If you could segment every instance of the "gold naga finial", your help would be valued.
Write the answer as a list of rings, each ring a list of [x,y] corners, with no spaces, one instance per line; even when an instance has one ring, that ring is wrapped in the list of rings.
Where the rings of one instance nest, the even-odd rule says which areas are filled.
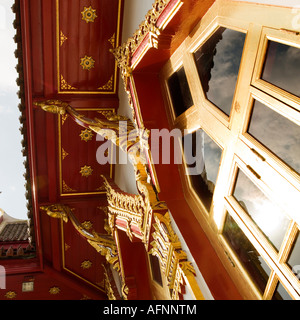
[[[66,112],[67,107],[69,106],[68,103],[58,100],[48,100],[44,101],[37,101],[33,104],[39,107],[44,111],[56,114],[64,115]]]
[[[67,223],[68,221],[68,216],[66,212],[66,208],[64,205],[56,204],[55,205],[45,206],[41,206],[40,209],[46,211],[46,212],[50,217],[60,219]]]

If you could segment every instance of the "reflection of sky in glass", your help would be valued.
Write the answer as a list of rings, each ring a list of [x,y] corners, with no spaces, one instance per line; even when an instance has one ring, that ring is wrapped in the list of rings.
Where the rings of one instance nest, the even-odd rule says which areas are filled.
[[[193,188],[209,212],[216,182],[222,153],[222,151],[214,141],[201,129],[200,129],[195,132],[184,137],[184,153],[188,171],[187,172],[190,178]]]
[[[280,209],[280,208],[273,204],[251,181],[241,170],[239,170],[233,195],[238,200],[240,204],[261,230],[275,247],[278,251],[279,250],[290,221]]]
[[[22,137],[19,130],[20,125],[19,118],[20,114],[18,108],[19,100],[16,93],[19,89],[16,84],[17,73],[15,69],[17,62],[14,53],[16,46],[13,39],[15,32],[12,25],[14,18],[11,7],[14,2],[13,0],[0,0],[0,42],[1,46],[0,55],[0,146],[1,150],[0,159],[0,193],[0,207],[8,214],[15,217],[23,219],[27,219],[27,214],[24,183],[25,185],[25,180],[23,176],[24,170],[23,163],[24,159],[21,153],[21,142]]]
[[[255,101],[248,131],[251,135],[270,150],[277,156],[299,173],[300,173],[300,127],[291,121],[264,105],[258,101]]]
[[[279,43],[273,41],[269,41],[267,52],[266,59],[264,67],[262,74],[262,79],[279,87],[295,95],[300,97],[300,84],[299,80],[300,68],[300,51],[298,48],[292,47]]]
[[[228,115],[230,115],[231,107],[241,59],[245,37],[245,34],[232,30],[223,28],[219,28],[194,55],[202,85],[208,99],[224,112]]]

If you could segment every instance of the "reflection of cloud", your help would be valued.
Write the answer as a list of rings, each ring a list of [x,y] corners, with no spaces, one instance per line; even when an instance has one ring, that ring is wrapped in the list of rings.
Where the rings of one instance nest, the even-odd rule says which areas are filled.
[[[254,107],[250,124],[248,131],[252,135],[260,142],[272,151],[277,156],[298,172],[300,173],[300,127],[266,106],[258,101],[255,101]]]
[[[219,41],[216,46],[216,54],[213,59],[214,64],[211,73],[211,79],[209,82],[209,90],[207,94],[207,98],[227,114],[230,115],[231,106],[236,84],[243,47],[245,36],[243,33],[235,31],[226,28],[222,35],[222,40]]]
[[[241,171],[239,171],[237,182],[234,192],[234,195],[237,200],[241,202],[241,205],[257,225],[270,240],[274,244],[277,249],[279,249],[289,223],[289,221],[282,210],[268,199],[259,188],[254,185],[248,177]]]

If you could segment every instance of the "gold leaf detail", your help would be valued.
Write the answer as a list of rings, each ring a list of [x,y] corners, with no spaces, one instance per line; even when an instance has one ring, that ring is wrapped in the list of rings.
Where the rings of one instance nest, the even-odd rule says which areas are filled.
[[[65,251],[66,251],[70,248],[70,244],[69,246],[66,242],[65,245]]]
[[[60,86],[62,90],[75,90],[78,88],[73,87],[67,83],[63,76],[61,74],[61,81]]]
[[[92,229],[93,225],[91,221],[85,221],[81,224],[84,229],[88,230]]]
[[[81,168],[80,172],[83,177],[90,177],[88,176],[92,175],[93,169],[92,170],[91,166],[84,165],[86,166],[82,167]]]
[[[68,114],[65,114],[61,116],[62,124],[63,125],[67,119],[68,118]]]
[[[64,193],[69,192],[75,192],[77,191],[71,188],[66,184],[64,180],[62,181],[63,185],[63,191]]]
[[[86,142],[92,140],[93,136],[93,132],[89,129],[84,129],[86,130],[82,130],[80,135],[81,139],[82,140]]]
[[[95,60],[91,57],[86,56],[80,59],[80,64],[84,71],[85,70],[89,70],[93,68],[94,68]]]
[[[109,81],[103,86],[98,88],[98,89],[103,90],[112,90],[113,88],[113,75],[112,75]]]
[[[12,299],[16,298],[17,295],[16,292],[12,291],[8,291],[5,295],[6,298],[8,299]]]
[[[69,154],[62,148],[62,159],[64,160]]]
[[[91,268],[92,264],[92,262],[88,260],[86,260],[81,263],[81,268],[83,269],[87,269]]]
[[[94,9],[90,6],[89,8],[85,7],[83,8],[85,9],[81,12],[82,16],[82,20],[84,20],[87,22],[85,23],[94,22],[97,17],[96,13],[96,9]]]
[[[49,289],[49,293],[53,295],[59,294],[60,292],[61,291],[59,287],[54,287],[56,286],[52,287]]]
[[[63,33],[61,30],[60,35],[60,46],[62,46],[64,42],[68,39]]]
[[[115,32],[112,37],[108,40],[111,44],[114,49],[115,47]]]

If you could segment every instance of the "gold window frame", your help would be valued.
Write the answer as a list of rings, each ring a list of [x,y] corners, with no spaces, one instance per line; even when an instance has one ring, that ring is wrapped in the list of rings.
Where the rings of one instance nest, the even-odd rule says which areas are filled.
[[[237,283],[245,299],[271,299],[279,281],[293,299],[300,299],[300,282],[286,263],[299,229],[300,219],[295,212],[300,198],[300,176],[281,160],[247,132],[254,99],[258,100],[276,112],[300,126],[300,98],[293,95],[261,79],[260,76],[264,61],[268,40],[273,40],[300,48],[299,31],[292,28],[291,23],[294,14],[291,8],[223,0],[217,0],[186,39],[173,54],[160,72],[160,77],[168,118],[171,128],[178,128],[191,133],[200,128],[206,132],[223,150],[217,181],[214,192],[212,207],[209,214],[191,186],[190,180],[186,174],[186,167],[183,155],[183,163],[179,168],[186,199],[203,229],[206,233],[233,280]],[[246,33],[246,36],[230,116],[226,115],[205,97],[194,59],[193,54],[219,26]],[[278,253],[268,242],[263,234],[236,204],[231,194],[238,165],[242,170],[267,197],[277,201],[291,221]],[[270,267],[271,272],[264,294],[260,293],[222,234],[226,213],[229,212]],[[194,105],[176,118],[168,88],[167,79],[182,66],[185,68],[186,74]]]

